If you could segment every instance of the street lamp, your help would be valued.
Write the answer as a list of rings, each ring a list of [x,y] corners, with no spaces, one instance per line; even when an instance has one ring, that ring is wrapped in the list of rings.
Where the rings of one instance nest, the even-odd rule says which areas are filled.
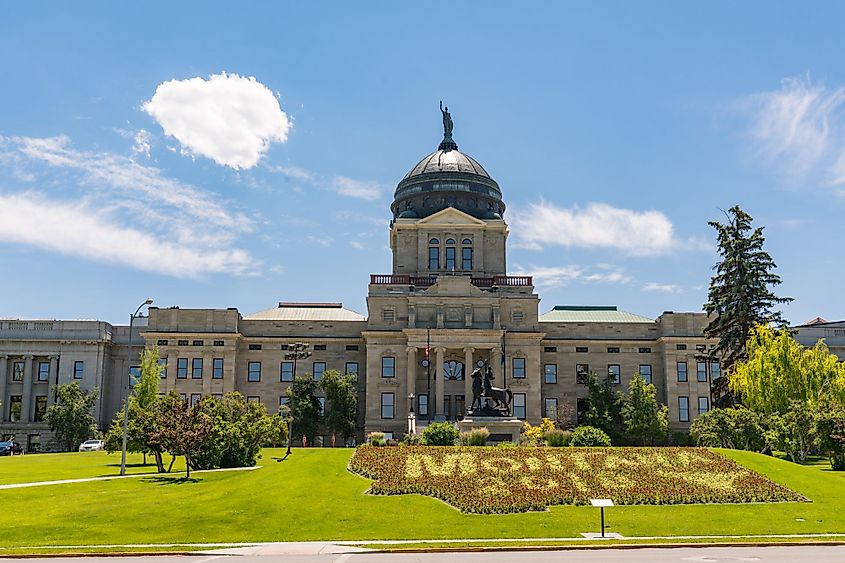
[[[311,352],[307,350],[310,345],[302,342],[296,342],[296,343],[288,345],[288,352],[284,356],[284,360],[293,360],[293,378],[295,381],[297,360],[305,359],[311,356]],[[288,420],[287,424],[288,436],[286,457],[291,454],[292,430],[292,425],[293,419],[292,410],[289,405],[288,412]]]
[[[145,306],[151,305],[154,301],[148,297],[136,310],[130,317],[129,333],[128,337],[127,356],[127,366],[128,374],[126,384],[126,392],[124,406],[121,465],[120,475],[124,477],[126,466],[127,440],[128,416],[128,403],[131,386],[131,382],[132,340],[132,331],[134,320],[138,315],[141,309]]]

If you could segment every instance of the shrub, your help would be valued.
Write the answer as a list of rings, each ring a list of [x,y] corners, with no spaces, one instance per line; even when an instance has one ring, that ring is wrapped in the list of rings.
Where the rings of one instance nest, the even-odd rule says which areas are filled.
[[[464,432],[460,433],[460,444],[466,446],[485,446],[490,433],[486,427],[480,427],[482,428],[477,428]]]
[[[535,445],[541,442],[545,433],[555,428],[554,423],[550,418],[543,418],[539,426],[533,426],[527,422],[523,424],[521,440],[522,444]]]
[[[422,444],[429,446],[449,446],[454,445],[459,436],[459,431],[455,427],[448,423],[444,422],[432,423],[425,428],[422,433]]]
[[[386,444],[384,434],[383,432],[370,432],[367,437],[367,441],[373,446],[383,446]]]
[[[682,431],[677,431],[672,433],[671,438],[671,444],[675,446],[683,447],[694,446],[694,441],[691,436],[690,433]]]
[[[553,429],[546,432],[543,437],[547,445],[551,447],[564,447],[569,445],[572,434],[571,432],[558,429]]]
[[[766,443],[765,433],[760,416],[756,413],[744,407],[714,409],[705,413],[697,418],[690,427],[690,433],[699,446],[759,451],[765,447]]]
[[[589,426],[579,426],[572,432],[569,446],[577,447],[608,447],[612,444],[609,436],[603,431],[597,428]]]
[[[501,442],[496,445],[497,448],[506,449],[516,448],[519,446],[515,443],[510,441],[503,441],[505,442]]]
[[[422,437],[418,434],[405,434],[401,443],[402,445],[411,446],[422,445]]]

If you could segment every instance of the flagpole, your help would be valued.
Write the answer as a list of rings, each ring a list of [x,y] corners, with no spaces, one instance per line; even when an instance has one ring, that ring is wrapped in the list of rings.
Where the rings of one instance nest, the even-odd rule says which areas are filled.
[[[427,342],[425,352],[426,359],[427,379],[427,395],[429,403],[427,413],[427,418],[429,423],[431,422],[432,404],[431,388],[430,349],[430,327],[427,330]]]

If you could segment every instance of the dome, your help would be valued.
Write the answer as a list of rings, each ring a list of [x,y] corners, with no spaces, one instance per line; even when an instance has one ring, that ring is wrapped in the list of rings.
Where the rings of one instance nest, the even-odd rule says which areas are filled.
[[[422,158],[404,177],[397,186],[391,208],[394,219],[423,218],[449,207],[453,207],[480,219],[502,219],[505,207],[499,186],[479,162],[459,150],[451,135],[452,121],[447,109],[442,108],[444,119],[444,137],[437,150]]]

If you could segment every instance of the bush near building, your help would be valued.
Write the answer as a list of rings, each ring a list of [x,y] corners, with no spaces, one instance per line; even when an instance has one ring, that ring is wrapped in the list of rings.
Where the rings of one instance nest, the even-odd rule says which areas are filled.
[[[452,424],[443,422],[429,424],[422,432],[422,443],[427,446],[453,446],[459,438],[459,431]]]
[[[589,426],[578,426],[571,434],[569,445],[573,447],[608,447],[612,444],[610,437],[600,429]]]

